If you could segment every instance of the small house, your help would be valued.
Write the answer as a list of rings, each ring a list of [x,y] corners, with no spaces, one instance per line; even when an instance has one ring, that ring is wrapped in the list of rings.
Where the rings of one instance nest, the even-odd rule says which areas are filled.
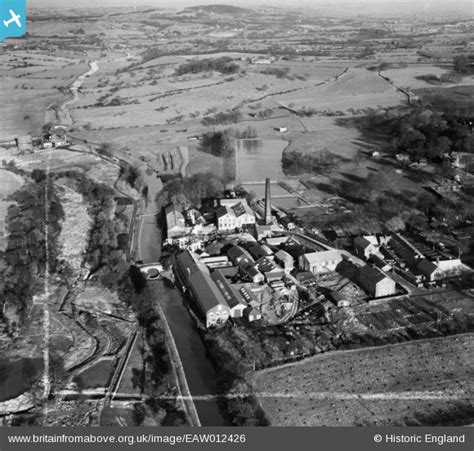
[[[261,319],[262,317],[261,313],[256,309],[251,307],[247,307],[244,311],[244,316],[249,322],[253,322]]]
[[[373,241],[368,239],[368,237],[356,237],[353,243],[356,255],[363,258],[368,259],[370,255],[375,253],[378,249],[378,245],[373,243]]]

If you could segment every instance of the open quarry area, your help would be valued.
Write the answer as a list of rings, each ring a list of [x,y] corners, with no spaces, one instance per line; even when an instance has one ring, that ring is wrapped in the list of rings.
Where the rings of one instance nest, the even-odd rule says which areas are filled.
[[[390,8],[370,15],[352,5],[315,8],[243,7],[216,4],[177,8],[146,7],[30,8],[27,34],[0,42],[0,197],[0,426],[344,426],[473,425],[472,402],[474,307],[474,19],[460,10],[424,8],[421,14],[401,14]]]

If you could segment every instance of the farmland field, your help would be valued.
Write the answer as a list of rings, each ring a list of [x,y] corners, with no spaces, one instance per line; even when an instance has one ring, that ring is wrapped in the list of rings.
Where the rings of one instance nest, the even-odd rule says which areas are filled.
[[[67,97],[60,90],[65,88],[81,73],[87,71],[87,64],[74,59],[45,56],[34,52],[18,52],[15,56],[9,55],[3,55],[0,60],[2,64],[0,75],[2,79],[0,86],[0,93],[2,100],[2,107],[0,111],[0,122],[2,126],[0,130],[0,141],[6,141],[18,136],[37,133],[43,124],[45,117],[45,110]]]
[[[465,424],[472,423],[474,414],[471,397],[474,386],[472,379],[474,368],[474,359],[472,353],[474,338],[472,334],[417,341],[403,344],[349,351],[331,352],[296,363],[257,372],[253,378],[256,395],[272,426],[311,426],[408,425]]]
[[[392,106],[399,104],[404,99],[403,95],[395,90],[395,88],[375,73],[364,69],[350,69],[337,79],[323,85],[302,89],[296,92],[275,97],[274,99],[283,105],[297,110],[306,107],[314,108],[319,111],[330,110],[334,112],[339,110],[343,112],[353,109],[353,110]]]
[[[438,77],[448,73],[449,71],[441,67],[433,65],[414,65],[406,68],[390,69],[382,72],[383,75],[391,79],[397,86],[404,87],[408,87],[413,89],[432,87],[429,82],[415,78],[419,76],[434,75]],[[464,76],[459,83],[445,83],[446,86],[451,87],[457,85],[470,85],[474,84],[474,76]]]

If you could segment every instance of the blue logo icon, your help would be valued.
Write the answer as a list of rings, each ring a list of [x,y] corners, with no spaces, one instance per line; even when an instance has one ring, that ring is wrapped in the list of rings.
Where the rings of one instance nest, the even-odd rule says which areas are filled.
[[[26,33],[26,0],[0,0],[0,42],[7,38],[14,37],[20,37]]]

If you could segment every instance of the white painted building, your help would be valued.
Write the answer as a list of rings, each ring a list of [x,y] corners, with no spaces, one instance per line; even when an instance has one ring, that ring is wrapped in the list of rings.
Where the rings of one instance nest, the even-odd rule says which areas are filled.
[[[316,252],[310,253],[302,255],[299,259],[299,263],[300,269],[311,272],[314,274],[322,274],[331,272],[335,271],[338,265],[343,259],[342,253],[339,250],[333,249],[328,251]]]

